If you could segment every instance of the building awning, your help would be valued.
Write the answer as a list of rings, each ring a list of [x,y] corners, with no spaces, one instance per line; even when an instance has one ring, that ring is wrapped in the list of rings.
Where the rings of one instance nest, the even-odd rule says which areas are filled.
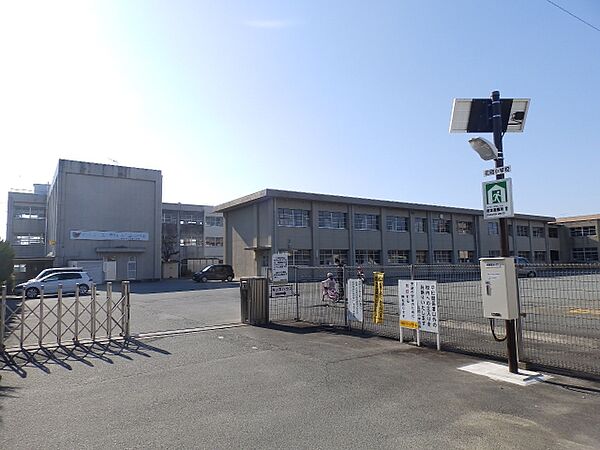
[[[142,253],[146,251],[146,249],[142,247],[100,247],[96,248],[96,253]]]
[[[272,248],[270,245],[268,246],[254,246],[246,247],[243,249],[248,250],[252,250],[256,251],[265,250],[271,250]]]

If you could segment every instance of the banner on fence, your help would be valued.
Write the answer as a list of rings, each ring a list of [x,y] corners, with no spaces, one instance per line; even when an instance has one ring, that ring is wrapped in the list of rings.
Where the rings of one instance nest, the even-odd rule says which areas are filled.
[[[347,284],[347,300],[348,298],[347,308],[348,320],[354,321],[363,322],[363,295],[362,288],[363,282],[359,279],[348,279]]]
[[[384,272],[374,272],[374,301],[373,324],[383,324],[384,320],[384,303],[383,298],[384,276]]]
[[[272,281],[276,283],[279,282],[284,283],[288,282],[288,253],[276,253],[272,255]]]
[[[400,326],[404,328],[414,329],[418,329],[417,311],[415,291],[415,281],[398,280],[399,304]]]
[[[399,280],[398,284],[399,290],[399,296],[400,326],[404,328],[417,329],[438,334],[437,284],[435,281]]]
[[[294,295],[293,290],[293,286],[290,284],[286,284],[284,285],[271,285],[271,298],[275,298],[292,296]]]

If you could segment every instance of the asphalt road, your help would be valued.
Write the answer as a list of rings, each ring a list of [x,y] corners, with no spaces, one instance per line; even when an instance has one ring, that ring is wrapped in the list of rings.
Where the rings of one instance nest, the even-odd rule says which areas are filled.
[[[131,345],[131,351],[98,347],[71,357],[37,355],[37,364],[28,363],[21,369],[23,378],[5,368],[0,386],[0,432],[3,449],[58,448],[204,448],[208,449],[233,448],[395,448],[593,449],[600,447],[600,385],[556,376],[550,382],[523,387],[498,382],[457,369],[476,360],[461,355],[418,348],[387,339],[351,336],[308,328],[282,331],[248,326],[150,340]]]

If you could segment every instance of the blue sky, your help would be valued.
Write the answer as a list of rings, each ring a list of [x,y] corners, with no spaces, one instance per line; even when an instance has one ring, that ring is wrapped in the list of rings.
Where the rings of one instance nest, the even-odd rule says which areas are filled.
[[[515,1],[341,1],[190,1],[6,2],[0,4],[0,55],[4,64],[0,76],[0,142],[5,170],[0,183],[0,235],[5,236],[6,193],[10,188],[25,189],[52,180],[58,157],[163,170],[163,201],[214,205],[267,187],[412,202],[481,208],[482,171],[493,164],[480,160],[466,142],[471,135],[447,133],[453,98],[486,97],[497,88],[503,97],[532,98],[524,133],[506,134],[504,141],[506,160],[512,167],[515,211],[555,216],[600,213],[597,174],[600,163],[600,146],[594,132],[599,129],[600,33],[543,0]],[[555,0],[563,7],[600,28],[600,3],[595,0]]]

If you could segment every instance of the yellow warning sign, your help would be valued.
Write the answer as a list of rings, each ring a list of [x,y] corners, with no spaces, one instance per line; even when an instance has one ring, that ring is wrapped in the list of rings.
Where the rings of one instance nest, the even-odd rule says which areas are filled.
[[[400,322],[400,326],[404,328],[414,329],[418,329],[418,324],[417,322],[402,320]]]
[[[571,309],[569,310],[569,314],[585,314],[596,315],[600,315],[600,309],[577,308],[576,308],[575,309]]]
[[[373,324],[383,324],[384,318],[383,286],[384,286],[384,272],[374,272],[374,303]]]

